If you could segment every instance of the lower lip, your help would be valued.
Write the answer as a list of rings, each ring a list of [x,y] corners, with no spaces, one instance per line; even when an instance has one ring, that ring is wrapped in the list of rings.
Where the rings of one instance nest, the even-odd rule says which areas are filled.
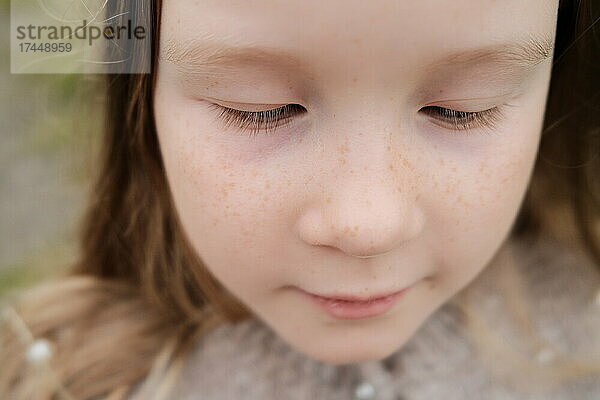
[[[313,302],[324,310],[330,315],[336,318],[343,319],[360,319],[372,317],[382,314],[388,311],[405,292],[407,288],[388,296],[376,299],[369,302],[362,302],[338,300],[321,297],[307,292],[302,292]]]

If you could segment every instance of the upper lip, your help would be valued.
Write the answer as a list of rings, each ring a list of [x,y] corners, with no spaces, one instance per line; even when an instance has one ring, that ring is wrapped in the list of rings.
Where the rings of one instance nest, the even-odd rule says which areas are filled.
[[[375,294],[364,297],[348,294],[318,294],[307,292],[305,292],[311,295],[330,299],[337,300],[351,301],[360,302],[364,302],[374,300],[392,295],[405,289],[399,289],[401,290],[390,291],[383,293]]]

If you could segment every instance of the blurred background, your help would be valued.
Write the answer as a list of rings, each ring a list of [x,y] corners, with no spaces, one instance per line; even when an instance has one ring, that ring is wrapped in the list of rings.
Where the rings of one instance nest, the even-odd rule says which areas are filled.
[[[98,88],[99,76],[75,74],[10,74],[10,0],[0,0],[0,298],[60,272],[73,261],[77,250],[75,239],[93,169],[91,162],[97,149],[97,140],[101,128],[102,114],[101,94]]]

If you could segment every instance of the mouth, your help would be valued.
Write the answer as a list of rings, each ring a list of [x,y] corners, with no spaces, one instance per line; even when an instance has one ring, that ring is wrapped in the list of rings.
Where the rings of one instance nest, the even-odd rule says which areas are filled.
[[[407,291],[409,287],[398,291],[364,297],[348,294],[319,295],[300,290],[311,302],[335,318],[344,319],[359,319],[373,317],[387,312],[402,296]]]
[[[400,289],[395,291],[389,291],[385,293],[376,294],[362,297],[360,296],[349,294],[338,294],[322,295],[306,292],[314,296],[329,300],[335,300],[348,302],[361,303],[365,303],[383,299],[394,295],[402,291]]]

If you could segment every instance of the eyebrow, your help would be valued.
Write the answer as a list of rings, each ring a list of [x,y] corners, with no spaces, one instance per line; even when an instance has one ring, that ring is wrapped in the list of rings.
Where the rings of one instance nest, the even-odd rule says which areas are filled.
[[[228,69],[233,69],[241,65],[253,63],[267,65],[273,65],[277,64],[283,67],[299,69],[304,63],[295,55],[282,48],[266,46],[253,43],[238,43],[226,44],[211,37],[201,39],[193,39],[181,42],[169,39],[159,53],[159,59],[173,63],[179,70],[196,74],[208,73],[215,75],[226,73]]]
[[[463,66],[481,63],[491,63],[507,67],[518,67],[526,69],[532,68],[550,58],[553,53],[554,45],[554,39],[550,36],[529,34],[529,36],[508,42],[500,42],[474,49],[467,49],[452,53],[441,59],[430,64],[426,69],[430,71],[437,69],[454,65]]]
[[[167,38],[165,46],[161,47],[159,59],[173,63],[181,71],[196,74],[209,73],[213,75],[224,73],[241,65],[253,63],[259,63],[265,65],[278,65],[283,67],[301,69],[307,67],[299,57],[283,48],[265,46],[255,43],[243,43],[235,42],[228,44],[211,36],[203,38],[196,38],[185,41],[178,41]],[[551,57],[554,47],[554,40],[551,36],[530,34],[526,37],[510,41],[493,43],[482,47],[463,49],[446,54],[439,59],[428,64],[422,71],[431,72],[445,67],[456,66],[465,66],[482,63],[492,63],[507,67],[532,68]]]

